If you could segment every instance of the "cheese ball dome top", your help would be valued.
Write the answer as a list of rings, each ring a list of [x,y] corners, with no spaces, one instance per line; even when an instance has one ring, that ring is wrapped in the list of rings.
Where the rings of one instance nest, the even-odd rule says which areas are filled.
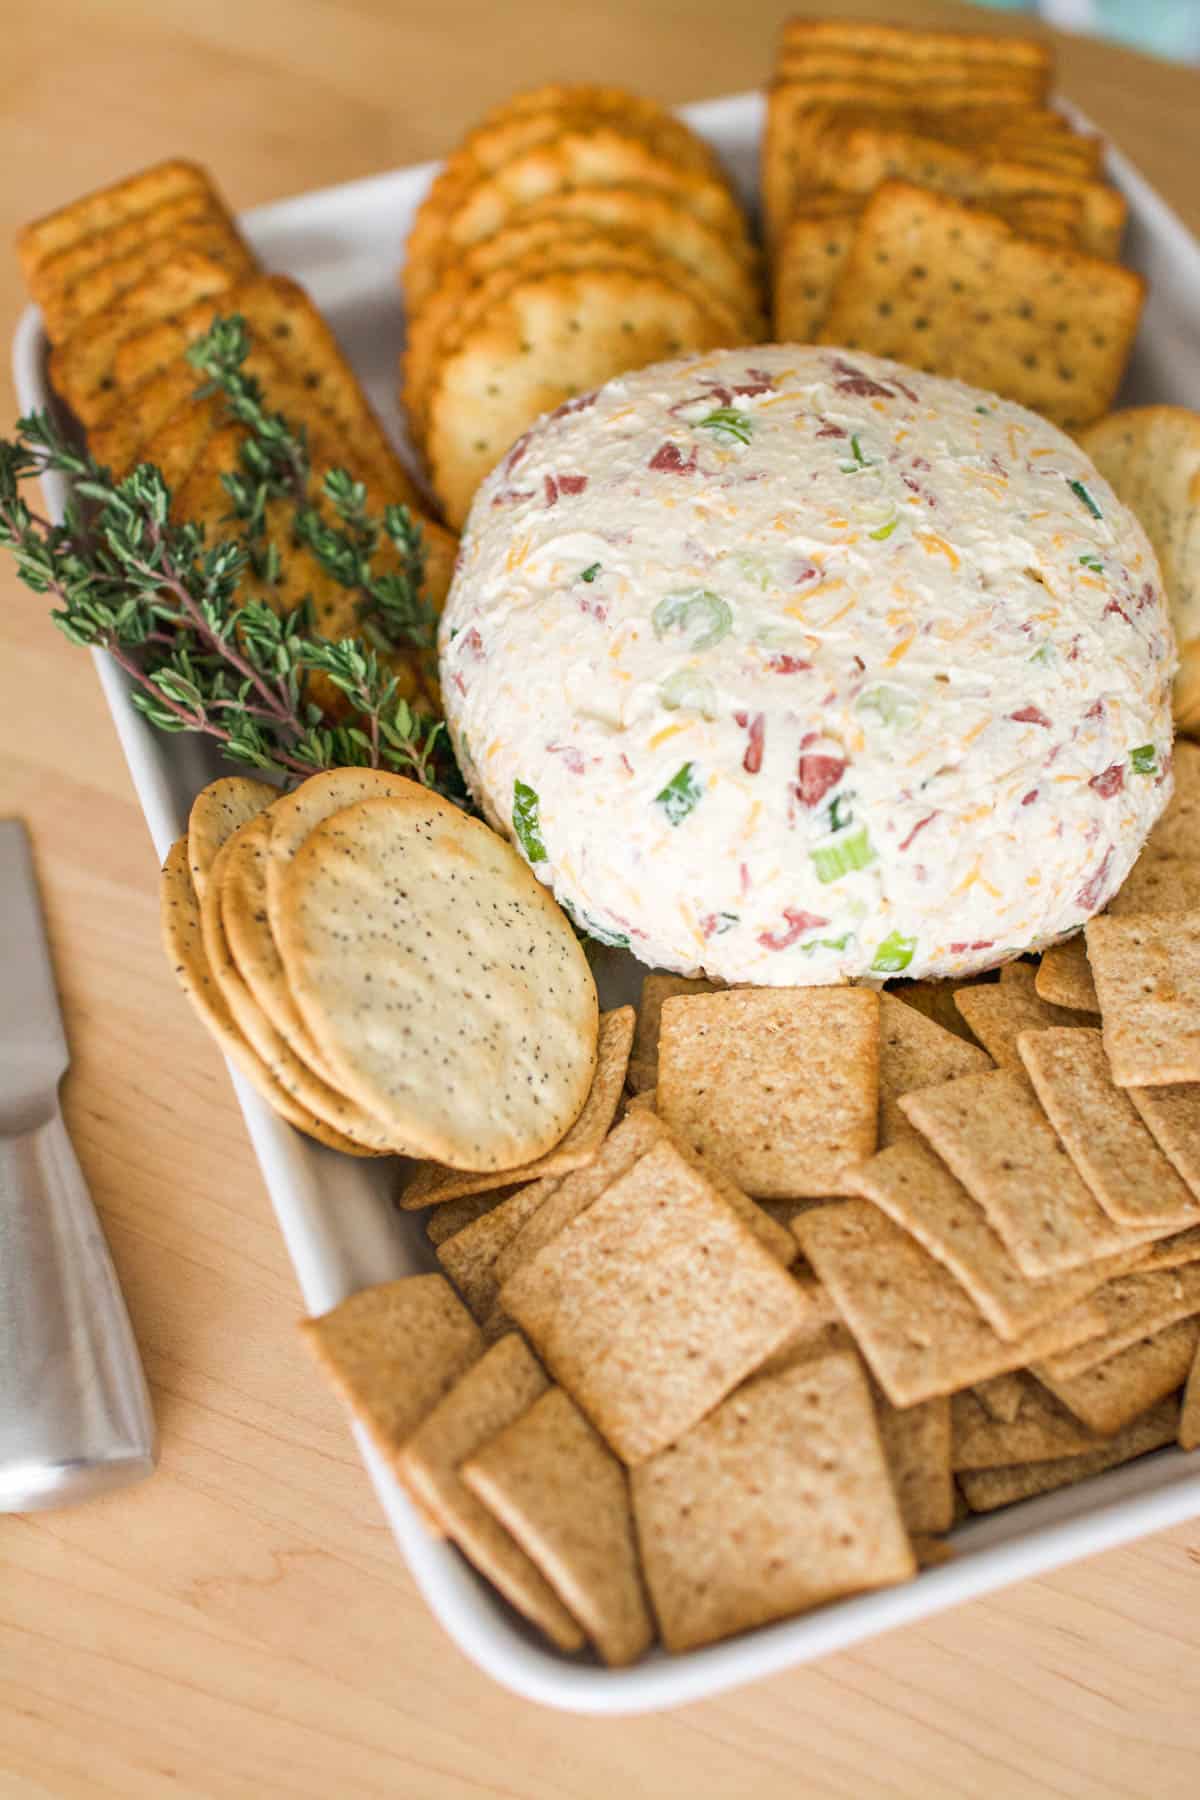
[[[538,420],[481,487],[471,512],[441,630],[441,678],[451,736],[469,784],[491,823],[512,837],[582,928],[658,967],[739,982],[793,986],[892,975],[964,976],[1074,931],[1116,892],[1170,794],[1172,635],[1158,568],[1145,534],[1075,443],[1039,416],[987,393],[858,352],[770,345],[689,358],[626,375]]]

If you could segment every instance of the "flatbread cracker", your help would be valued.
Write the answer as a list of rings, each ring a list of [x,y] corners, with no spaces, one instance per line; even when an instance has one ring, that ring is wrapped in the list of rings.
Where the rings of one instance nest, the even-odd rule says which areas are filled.
[[[874,1152],[877,1132],[879,999],[871,989],[835,988],[729,990],[709,995],[665,1000],[662,1012],[657,1110],[677,1137],[729,1175],[754,1198],[818,1197],[846,1191],[848,1170]]]
[[[1091,1026],[1096,1022],[1094,1017],[1072,1012],[1050,1004],[1039,996],[1033,983],[1010,981],[990,984],[979,984],[954,990],[954,1003],[976,1037],[984,1046],[998,1067],[1025,1074],[1017,1045],[1020,1032],[1059,1026]]]
[[[631,1056],[631,1085],[638,1091],[654,1088],[657,1082],[659,1045],[663,1004],[668,998],[720,992],[719,985],[707,980],[649,971],[643,980],[637,1011],[637,1020]]]
[[[1100,1031],[1054,1028],[1020,1034],[1017,1046],[1038,1098],[1076,1168],[1107,1214],[1120,1225],[1181,1230],[1200,1222],[1200,1202],[1152,1137],[1129,1096],[1112,1081]]]
[[[1196,910],[1200,905],[1200,859],[1190,856],[1144,855],[1138,860],[1106,910],[1108,916],[1150,915],[1165,917]],[[1173,754],[1178,759],[1178,744]]]
[[[500,1187],[472,1195],[431,1210],[425,1222],[426,1235],[434,1246],[441,1244],[501,1204],[514,1191],[507,1187]]]
[[[924,979],[911,981],[895,981],[885,990],[898,1000],[915,1009],[967,1043],[978,1044],[977,1039],[955,1001],[955,993],[965,991],[963,985],[956,988],[949,980]]]
[[[1164,1400],[1134,1421],[1102,1448],[1074,1457],[1020,1464],[1009,1468],[965,1471],[957,1478],[972,1512],[984,1512],[1085,1480],[1170,1443],[1176,1435],[1179,1407],[1175,1400]]]
[[[1200,1262],[1173,1269],[1135,1271],[1110,1282],[1092,1297],[1092,1306],[1105,1317],[1104,1332],[1092,1341],[1042,1359],[1037,1368],[1055,1380],[1068,1380],[1112,1358],[1139,1341],[1155,1335],[1180,1321],[1200,1315]]]
[[[993,1331],[957,1281],[886,1216],[866,1201],[848,1200],[839,1205],[811,1210],[794,1221],[793,1228],[809,1261],[832,1294],[874,1376],[894,1405],[909,1406],[1027,1365],[1032,1358],[1069,1345],[1096,1334],[1101,1322],[1084,1302],[1021,1339],[1006,1341]]]
[[[1161,1086],[1200,1081],[1200,909],[1166,918],[1139,915],[1114,918],[1106,915],[1089,921],[1086,928],[1088,953],[1102,1009],[1104,1044],[1115,1083],[1120,1087]]]
[[[1036,978],[1036,994],[1046,1004],[1069,1010],[1098,1014],[1099,1004],[1088,960],[1084,935],[1080,934],[1061,943],[1051,946],[1043,953]]]
[[[595,1071],[585,1104],[573,1124],[557,1144],[539,1158],[521,1167],[502,1171],[506,1184],[524,1183],[562,1175],[587,1165],[596,1157],[614,1119],[620,1102],[633,1032],[634,1016],[632,1007],[624,1007],[599,1015]],[[496,1184],[495,1172],[487,1176],[474,1175],[429,1162],[418,1166],[399,1201],[404,1209],[435,1205]]]
[[[673,1441],[805,1324],[809,1306],[796,1283],[671,1144],[653,1149],[502,1286],[501,1301],[532,1341],[545,1363],[626,1463],[638,1463]]]
[[[680,1440],[632,1472],[633,1500],[646,1577],[666,1648],[678,1653],[811,1608],[837,1597],[909,1578],[916,1565],[886,1467],[870,1396],[856,1356],[829,1355],[747,1384]]]
[[[898,1104],[900,1095],[968,1074],[983,1072],[993,1066],[989,1055],[890,993],[880,995],[879,1102],[879,1149],[918,1136]]]
[[[1186,1231],[1156,1240],[1147,1246],[1138,1253],[1135,1267],[1140,1270],[1176,1268],[1200,1260],[1200,1227],[1193,1227]]]
[[[522,1340],[511,1333],[492,1346],[468,1368],[407,1439],[396,1460],[397,1473],[427,1516],[466,1553],[475,1565],[523,1615],[538,1625],[561,1650],[579,1650],[585,1639],[578,1623],[518,1544],[459,1477],[460,1464],[521,1415],[547,1390],[546,1376]]]
[[[967,1390],[952,1397],[953,1465],[955,1471],[1003,1467],[1018,1463],[1051,1460],[1083,1454],[1104,1446],[1104,1440],[1060,1407],[1044,1389],[1031,1382],[1024,1396],[1020,1416],[1010,1423],[996,1423],[973,1391]]]
[[[951,1464],[951,1414],[949,1397],[941,1396],[904,1409],[894,1407],[877,1385],[872,1387],[877,1427],[905,1528],[912,1535],[941,1533],[952,1528],[954,1508],[954,1485]]]
[[[193,801],[188,820],[188,866],[197,897],[203,900],[209,871],[220,849],[239,829],[279,798],[279,790],[264,782],[249,777],[234,776],[218,778],[202,789]]]
[[[562,1388],[553,1387],[512,1423],[473,1453],[461,1468],[461,1481],[500,1521],[566,1603],[608,1666],[621,1667],[637,1661],[651,1646],[655,1633],[641,1577],[627,1472]]]
[[[412,1276],[358,1291],[328,1313],[301,1321],[301,1332],[337,1393],[380,1450],[393,1463],[405,1442],[482,1354],[482,1341],[476,1324],[441,1274]]]
[[[453,1235],[437,1244],[438,1261],[467,1303],[473,1315],[482,1322],[488,1318],[498,1300],[500,1284],[494,1270],[497,1257],[554,1191],[559,1182],[552,1177],[519,1188],[498,1205],[488,1209]]]
[[[1010,1423],[1018,1417],[1022,1408],[1028,1385],[1025,1377],[1017,1372],[998,1376],[976,1384],[971,1390],[991,1418],[1002,1423]]]
[[[1125,1090],[1143,1122],[1160,1148],[1194,1195],[1200,1196],[1200,1084],[1182,1084],[1159,1087],[1131,1088]]]
[[[1187,1318],[1128,1348],[1092,1368],[1069,1378],[1055,1377],[1037,1363],[1033,1372],[1066,1408],[1102,1436],[1114,1434],[1181,1385],[1187,1376],[1200,1341],[1200,1321]]]
[[[1002,1068],[902,1097],[900,1104],[906,1114],[983,1210],[1023,1274],[1037,1281],[1131,1249],[1155,1233],[1118,1225],[1109,1218],[1074,1168],[1024,1076]]]
[[[961,1283],[978,1309],[1001,1337],[1017,1338],[1064,1311],[1130,1267],[1139,1252],[1135,1250],[1049,1278],[1034,1281],[1022,1273],[982,1209],[937,1156],[914,1134],[913,1138],[880,1153],[855,1172],[859,1193],[886,1213]]]
[[[360,802],[316,827],[295,854],[284,883],[278,945],[297,1006],[341,1088],[417,1154],[478,1169],[507,1170],[535,1160],[561,1140],[584,1106],[593,1077],[598,1013],[594,982],[578,939],[528,865],[497,835],[427,789],[409,783],[409,793]]]

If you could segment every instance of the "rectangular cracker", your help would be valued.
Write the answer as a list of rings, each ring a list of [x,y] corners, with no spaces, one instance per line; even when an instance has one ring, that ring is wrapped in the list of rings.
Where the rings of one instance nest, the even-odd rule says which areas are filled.
[[[1068,1346],[1096,1334],[1100,1321],[1084,1302],[1018,1340],[1002,1340],[980,1314],[961,1285],[905,1232],[867,1201],[849,1200],[840,1205],[811,1211],[794,1221],[793,1228],[809,1261],[830,1291],[871,1370],[894,1405],[909,1406],[1027,1365],[1032,1358]]]
[[[1195,1196],[1200,1194],[1200,1083],[1124,1089],[1145,1125],[1167,1158]]]
[[[1081,934],[1050,947],[1043,953],[1036,978],[1036,991],[1039,998],[1049,1005],[1068,1010],[1099,1014],[1099,1003],[1087,955],[1085,937]]]
[[[1130,1273],[1108,1284],[1092,1297],[1092,1304],[1105,1318],[1104,1334],[1088,1343],[1048,1357],[1038,1365],[1040,1371],[1057,1380],[1067,1380],[1111,1358],[1145,1338],[1153,1336],[1177,1322],[1200,1314],[1200,1262],[1178,1268]]]
[[[898,1104],[900,1096],[927,1086],[938,1085],[962,1075],[983,1072],[992,1066],[988,1053],[967,1042],[915,1008],[886,992],[880,995],[879,1094],[879,1149],[918,1136]]]
[[[829,309],[840,272],[849,253],[857,228],[860,209],[848,201],[841,212],[812,218],[797,212],[783,230],[774,256],[772,302],[774,339],[779,342],[813,343]]]
[[[547,1377],[526,1345],[515,1332],[494,1343],[445,1397],[406,1444],[396,1464],[399,1476],[422,1509],[521,1613],[540,1627],[563,1650],[581,1649],[585,1634],[562,1600],[512,1536],[460,1478],[460,1465],[526,1412],[548,1389]]]
[[[522,1184],[568,1173],[593,1161],[612,1125],[623,1090],[634,1027],[634,1008],[626,1006],[600,1015],[595,1075],[582,1111],[558,1145],[537,1160],[517,1169],[500,1171],[506,1184]],[[466,1172],[431,1162],[419,1164],[401,1194],[399,1204],[405,1210],[440,1204],[495,1186],[495,1175]]]
[[[46,297],[60,295],[77,280],[103,263],[122,256],[152,240],[167,240],[196,221],[215,214],[230,218],[218,192],[208,183],[187,189],[143,212],[89,233],[43,260],[28,276],[30,292],[39,306],[45,306]]]
[[[954,1508],[954,1484],[951,1463],[951,1414],[949,1397],[941,1396],[907,1408],[896,1408],[875,1383],[872,1388],[878,1430],[904,1525],[910,1536],[942,1533],[952,1528]]]
[[[1125,1427],[1103,1447],[1078,1456],[961,1473],[958,1479],[972,1512],[985,1512],[1083,1481],[1171,1443],[1176,1434],[1179,1410],[1176,1400],[1164,1400]]]
[[[1200,1348],[1198,1348],[1188,1376],[1183,1397],[1178,1429],[1178,1441],[1181,1448],[1188,1451],[1200,1448]]]
[[[1200,910],[1164,918],[1140,915],[1094,918],[1086,927],[1088,953],[1102,1009],[1104,1041],[1115,1083],[1123,1087],[1172,1085],[1200,1080],[1200,914]]]
[[[1104,1440],[1063,1409],[1043,1388],[1031,1383],[1023,1401],[1020,1416],[1010,1423],[1000,1423],[992,1419],[975,1394],[968,1390],[954,1396],[951,1402],[953,1440],[952,1457],[954,1472],[1008,1466],[1012,1464],[1056,1459],[1083,1454],[1104,1446]]]
[[[1122,917],[1134,914],[1164,917],[1196,910],[1200,905],[1200,860],[1194,855],[1153,855],[1143,854],[1134,865],[1126,879],[1105,910],[1109,916]],[[1177,762],[1183,745],[1178,740],[1173,754]]]
[[[1200,1341],[1200,1321],[1187,1318],[1124,1350],[1107,1361],[1070,1378],[1055,1378],[1035,1363],[1036,1376],[1066,1408],[1101,1435],[1112,1435],[1185,1382]]]
[[[131,219],[144,216],[165,202],[186,195],[212,193],[212,185],[204,168],[181,159],[170,159],[90,194],[25,226],[18,234],[16,248],[27,283],[32,286],[36,273],[50,257],[61,253],[84,238],[118,226]]]
[[[1027,1390],[1027,1379],[1021,1373],[1012,1373],[995,1377],[977,1384],[970,1390],[980,1402],[989,1417],[1001,1423],[1011,1423],[1019,1416]]]
[[[820,334],[821,342],[862,349],[937,370],[1021,402],[1068,429],[1086,425],[1110,410],[1136,335],[1145,289],[1142,277],[1097,255],[1022,238],[999,217],[906,182],[884,180],[869,199]],[[1070,360],[1063,355],[1060,324],[1072,332]],[[1089,319],[1088,342],[1083,342],[1076,325],[1083,314]],[[1047,175],[1022,184],[1033,189],[1060,179]]]
[[[234,279],[248,276],[256,266],[254,257],[228,217],[216,208],[180,227],[168,237],[152,238],[87,270],[66,288],[45,295],[42,305],[47,334],[54,343],[64,340],[87,320],[113,306],[135,284],[188,250],[204,254],[227,268]]]
[[[1096,1016],[1067,1010],[1048,1003],[1036,992],[1036,973],[1033,981],[1028,983],[1014,979],[991,984],[979,984],[954,990],[954,1002],[975,1036],[988,1052],[998,1067],[1025,1074],[1017,1043],[1020,1032],[1055,1027],[1087,1027],[1096,1025]]]
[[[1041,84],[1049,84],[1053,70],[1053,50],[1046,38],[968,29],[913,27],[870,20],[797,16],[786,21],[781,32],[781,54],[811,54],[817,50],[846,50],[868,57],[871,66],[908,64],[923,73],[930,62],[943,61],[966,64],[973,72],[990,64],[1032,72]]]
[[[1037,1096],[1074,1165],[1108,1216],[1120,1225],[1180,1231],[1200,1222],[1200,1203],[1150,1134],[1127,1092],[1113,1083],[1100,1031],[1054,1028],[1021,1034],[1017,1046]]]
[[[662,1008],[666,999],[690,995],[719,992],[718,985],[706,980],[650,971],[644,978],[637,1010],[637,1018],[630,1062],[631,1085],[639,1092],[656,1086]]]
[[[1140,1270],[1176,1268],[1200,1260],[1200,1227],[1193,1227],[1186,1231],[1159,1239],[1139,1251],[1134,1267]]]
[[[957,988],[948,980],[923,979],[911,981],[898,981],[891,984],[886,991],[896,999],[913,1008],[970,1044],[979,1042],[955,1001],[955,993],[966,991],[965,986]]]
[[[391,1459],[416,1428],[482,1353],[483,1345],[477,1324],[441,1274],[408,1277],[359,1291],[326,1314],[301,1321],[301,1332],[335,1390],[381,1451]]]
[[[868,1388],[856,1356],[836,1353],[748,1383],[677,1441],[632,1472],[633,1504],[647,1582],[666,1648],[678,1653],[811,1608],[838,1597],[903,1580],[915,1573],[915,1562],[883,1455]]]
[[[1025,1078],[1004,1068],[903,1097],[900,1103],[909,1118],[978,1203],[1024,1275],[1040,1280],[1130,1249],[1155,1233],[1134,1231],[1111,1220],[1075,1170]]]
[[[535,1345],[546,1364],[626,1463],[640,1462],[681,1434],[805,1324],[810,1307],[799,1287],[706,1181],[669,1143],[653,1149],[502,1286],[501,1302]]]
[[[1023,1274],[982,1209],[940,1159],[915,1134],[912,1140],[891,1147],[862,1166],[855,1177],[860,1195],[879,1207],[961,1283],[978,1309],[1002,1338],[1016,1339],[1071,1306],[1132,1265],[1138,1250],[1037,1281]]]
[[[710,995],[666,1000],[662,1009],[657,1110],[675,1135],[755,1198],[815,1197],[844,1191],[848,1169],[874,1152],[877,1128],[879,1036],[879,996],[867,988],[828,988],[731,990]]]
[[[439,1245],[501,1204],[513,1191],[508,1188],[498,1188],[487,1192],[471,1195],[432,1210],[425,1224],[426,1234],[432,1244]]]
[[[655,1633],[641,1577],[627,1473],[563,1389],[550,1388],[525,1412],[473,1453],[460,1470],[462,1482],[498,1520],[563,1600],[609,1667],[625,1666],[638,1660],[651,1646]]]
[[[499,1255],[558,1186],[557,1178],[550,1177],[521,1187],[437,1245],[438,1260],[466,1302],[475,1318],[482,1322],[487,1318],[498,1298],[500,1284],[495,1275],[494,1266]]]

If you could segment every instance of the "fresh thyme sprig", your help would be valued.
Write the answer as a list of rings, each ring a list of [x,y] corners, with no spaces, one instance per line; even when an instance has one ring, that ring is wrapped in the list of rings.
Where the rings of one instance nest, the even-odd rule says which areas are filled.
[[[416,712],[374,646],[353,637],[334,642],[314,634],[309,602],[283,615],[247,593],[246,580],[279,563],[282,551],[266,534],[266,505],[285,496],[294,506],[298,542],[322,535],[307,523],[310,478],[305,435],[265,409],[257,383],[240,370],[248,346],[241,320],[225,320],[195,349],[194,362],[224,394],[248,432],[241,473],[230,480],[233,533],[208,544],[203,526],[170,520],[171,495],[157,468],[144,464],[119,483],[67,439],[43,412],[20,419],[14,440],[0,440],[0,544],[12,552],[24,584],[58,602],[51,617],[72,643],[105,649],[131,677],[133,704],[162,731],[199,731],[215,739],[229,759],[295,780],[320,768],[342,765],[390,768],[461,799],[463,788],[438,720]],[[395,644],[408,617],[432,642],[419,593],[422,559],[419,530],[402,508],[389,508],[382,529],[366,512],[365,495],[343,470],[328,474],[324,485],[349,547],[345,585],[362,587],[377,643]],[[21,486],[51,470],[69,476],[73,491],[61,524],[53,525],[26,503]],[[383,536],[407,547],[403,578],[416,583],[414,600],[388,575],[374,576],[370,562]],[[321,678],[342,696],[342,705],[326,710],[314,698],[314,678]],[[346,547],[325,540],[321,567]]]

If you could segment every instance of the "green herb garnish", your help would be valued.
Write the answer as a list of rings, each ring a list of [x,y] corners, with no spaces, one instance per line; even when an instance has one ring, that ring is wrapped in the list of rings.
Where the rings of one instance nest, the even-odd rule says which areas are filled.
[[[880,528],[869,533],[870,539],[877,541],[885,540],[893,534],[900,522],[897,516]]]
[[[1096,573],[1102,573],[1104,566],[1100,559],[1093,554],[1081,554],[1078,559],[1081,565]]]
[[[512,820],[513,828],[526,855],[531,864],[547,860],[547,854],[541,837],[539,796],[535,790],[517,778],[514,784]]]
[[[851,440],[851,452],[853,460],[848,463],[844,462],[840,465],[842,472],[850,474],[859,472],[864,469],[876,466],[863,455],[858,435],[852,435]]]
[[[1051,644],[1045,643],[1027,659],[1032,663],[1044,666],[1049,666],[1053,659],[1053,650]]]
[[[801,945],[801,949],[804,954],[809,954],[820,948],[825,948],[835,951],[842,951],[848,946],[855,934],[851,931],[847,931],[840,937],[836,939],[822,939],[812,940]]]
[[[1103,516],[1101,510],[1082,481],[1072,479],[1068,481],[1067,485],[1088,511],[1097,520],[1102,520]]]
[[[580,572],[580,579],[586,583],[593,583],[601,571],[601,564],[598,560]]]
[[[978,414],[990,415],[991,409],[984,405],[980,404],[975,406],[974,411]]]
[[[1134,773],[1145,775],[1155,775],[1158,771],[1156,751],[1154,744],[1148,744],[1131,749],[1129,760]]]
[[[670,632],[678,630],[687,640],[690,650],[702,651],[713,647],[725,637],[732,627],[732,610],[726,601],[710,590],[698,589],[667,596],[655,606],[652,616],[652,624],[656,636],[661,640]]]
[[[740,916],[727,911],[722,911],[712,916],[711,925],[711,931],[706,935],[722,935],[741,923]]]
[[[694,763],[689,761],[682,766],[665,786],[655,797],[655,803],[661,806],[671,826],[677,826],[687,818],[702,798],[703,791],[697,779]]]
[[[708,679],[693,669],[686,668],[675,671],[660,683],[659,693],[662,704],[668,710],[688,710],[697,712],[707,719],[716,719],[718,711],[716,690]]]
[[[916,937],[907,937],[895,929],[878,946],[871,966],[872,972],[887,974],[900,973],[910,965],[918,941]]]
[[[874,862],[875,856],[866,827],[857,827],[827,844],[815,847],[809,854],[818,880],[825,884],[833,883],[850,873],[864,869]]]
[[[719,407],[695,423],[700,428],[710,430],[721,439],[734,441],[744,445],[750,443],[753,432],[753,422],[749,415],[729,407]]]

